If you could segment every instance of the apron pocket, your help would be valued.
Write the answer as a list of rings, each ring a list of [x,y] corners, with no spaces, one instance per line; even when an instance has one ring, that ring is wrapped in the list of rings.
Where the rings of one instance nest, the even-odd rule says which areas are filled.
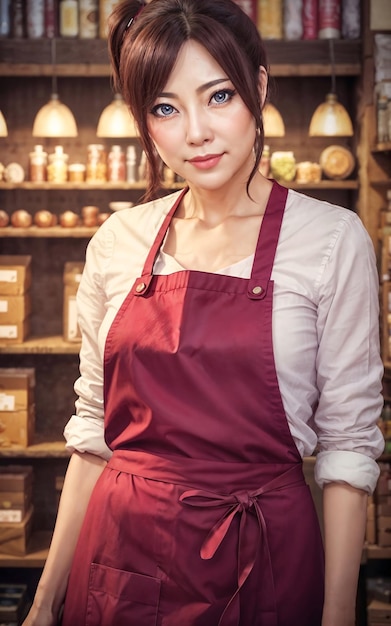
[[[91,563],[86,620],[86,626],[138,626],[156,626],[161,581],[156,578],[113,568],[95,563]]]

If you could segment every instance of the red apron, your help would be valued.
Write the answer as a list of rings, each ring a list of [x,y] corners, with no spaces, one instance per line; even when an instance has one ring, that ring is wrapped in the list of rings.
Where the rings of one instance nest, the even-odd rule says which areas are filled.
[[[114,452],[93,493],[74,558],[65,605],[63,626],[320,626],[323,600],[324,567],[322,542],[312,498],[303,477],[301,458],[290,433],[276,377],[272,340],[273,283],[270,278],[288,191],[274,183],[261,227],[250,280],[196,271],[180,271],[167,276],[153,276],[153,265],[181,196],[167,215],[146,260],[142,276],[137,279],[114,320],[106,341],[104,369],[105,439]]]

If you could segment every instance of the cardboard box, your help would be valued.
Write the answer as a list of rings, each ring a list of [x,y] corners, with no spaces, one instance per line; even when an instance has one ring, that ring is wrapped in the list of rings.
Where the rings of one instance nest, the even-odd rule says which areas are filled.
[[[33,481],[33,465],[22,465],[10,464],[6,466],[0,466],[0,492],[27,493],[31,492]]]
[[[30,319],[28,316],[25,320],[2,324],[0,326],[0,343],[13,344],[23,343],[30,333]]]
[[[0,412],[25,410],[32,404],[34,404],[35,378],[35,368],[0,368]]]
[[[32,486],[31,484],[23,491],[0,491],[0,521],[6,521],[5,513],[12,511],[14,516],[18,512],[19,519],[15,521],[20,521],[24,518],[32,503]]]
[[[23,556],[27,554],[29,541],[32,532],[33,510],[31,506],[28,512],[22,522],[18,523],[9,523],[5,522],[0,524],[0,553],[18,556]]]
[[[31,295],[29,291],[25,294],[20,296],[4,295],[0,295],[0,324],[2,325],[11,324],[15,322],[22,321],[30,315],[31,311]]]
[[[5,295],[21,295],[27,292],[31,285],[31,255],[0,255],[0,294]]]
[[[66,262],[64,268],[64,274],[63,276],[64,286],[63,322],[63,337],[65,341],[74,342],[80,342],[81,336],[77,318],[76,296],[84,268],[84,262]]]
[[[27,408],[19,411],[0,411],[0,443],[2,447],[8,447],[13,445],[17,445],[27,447],[33,443],[35,431],[35,405],[31,405]]]
[[[386,603],[376,600],[372,600],[368,606],[367,612],[368,620],[368,626],[383,626],[387,624],[389,625],[391,620],[391,604]]]

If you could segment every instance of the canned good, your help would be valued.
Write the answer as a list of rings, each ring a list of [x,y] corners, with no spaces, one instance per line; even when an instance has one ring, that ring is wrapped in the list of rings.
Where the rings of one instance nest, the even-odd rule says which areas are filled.
[[[303,0],[302,12],[303,34],[303,40],[312,40],[317,39],[318,35],[318,0]]]
[[[10,5],[10,0],[0,0],[0,37],[8,37],[11,32],[11,26]]]
[[[27,0],[26,5],[26,11],[27,37],[32,39],[44,37],[45,27],[45,19],[44,0]]]
[[[319,26],[318,37],[321,39],[333,39],[341,37],[341,0],[319,0]]]
[[[283,31],[283,15],[282,0],[258,0],[257,11],[257,25],[261,34],[264,39],[282,39]]]
[[[86,167],[84,164],[80,163],[74,163],[69,165],[68,170],[68,176],[69,182],[84,182],[85,179]]]
[[[78,4],[77,0],[62,0],[60,4],[60,26],[60,35],[63,37],[77,37],[79,32],[79,25]]]
[[[98,0],[79,0],[79,34],[80,38],[87,39],[96,38],[98,35],[99,27],[98,14]]]

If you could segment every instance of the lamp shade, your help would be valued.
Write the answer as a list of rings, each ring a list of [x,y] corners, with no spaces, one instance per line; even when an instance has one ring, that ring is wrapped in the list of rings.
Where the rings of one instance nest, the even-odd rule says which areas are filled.
[[[133,138],[138,137],[138,134],[133,117],[120,94],[115,94],[113,101],[103,110],[98,121],[97,132],[97,137],[118,138]]]
[[[78,133],[76,123],[73,115],[69,108],[60,101],[57,94],[52,93],[49,102],[40,109],[37,114],[34,121],[32,133],[34,137],[76,137]]]
[[[8,131],[5,119],[1,111],[0,112],[0,137],[4,137],[8,136]]]
[[[325,102],[319,105],[312,116],[309,129],[309,136],[353,136],[353,126],[349,115],[341,103],[339,103],[336,93],[330,93],[326,95]]]
[[[285,127],[283,119],[280,113],[276,107],[272,103],[267,103],[262,111],[265,137],[281,137],[285,136]]]

